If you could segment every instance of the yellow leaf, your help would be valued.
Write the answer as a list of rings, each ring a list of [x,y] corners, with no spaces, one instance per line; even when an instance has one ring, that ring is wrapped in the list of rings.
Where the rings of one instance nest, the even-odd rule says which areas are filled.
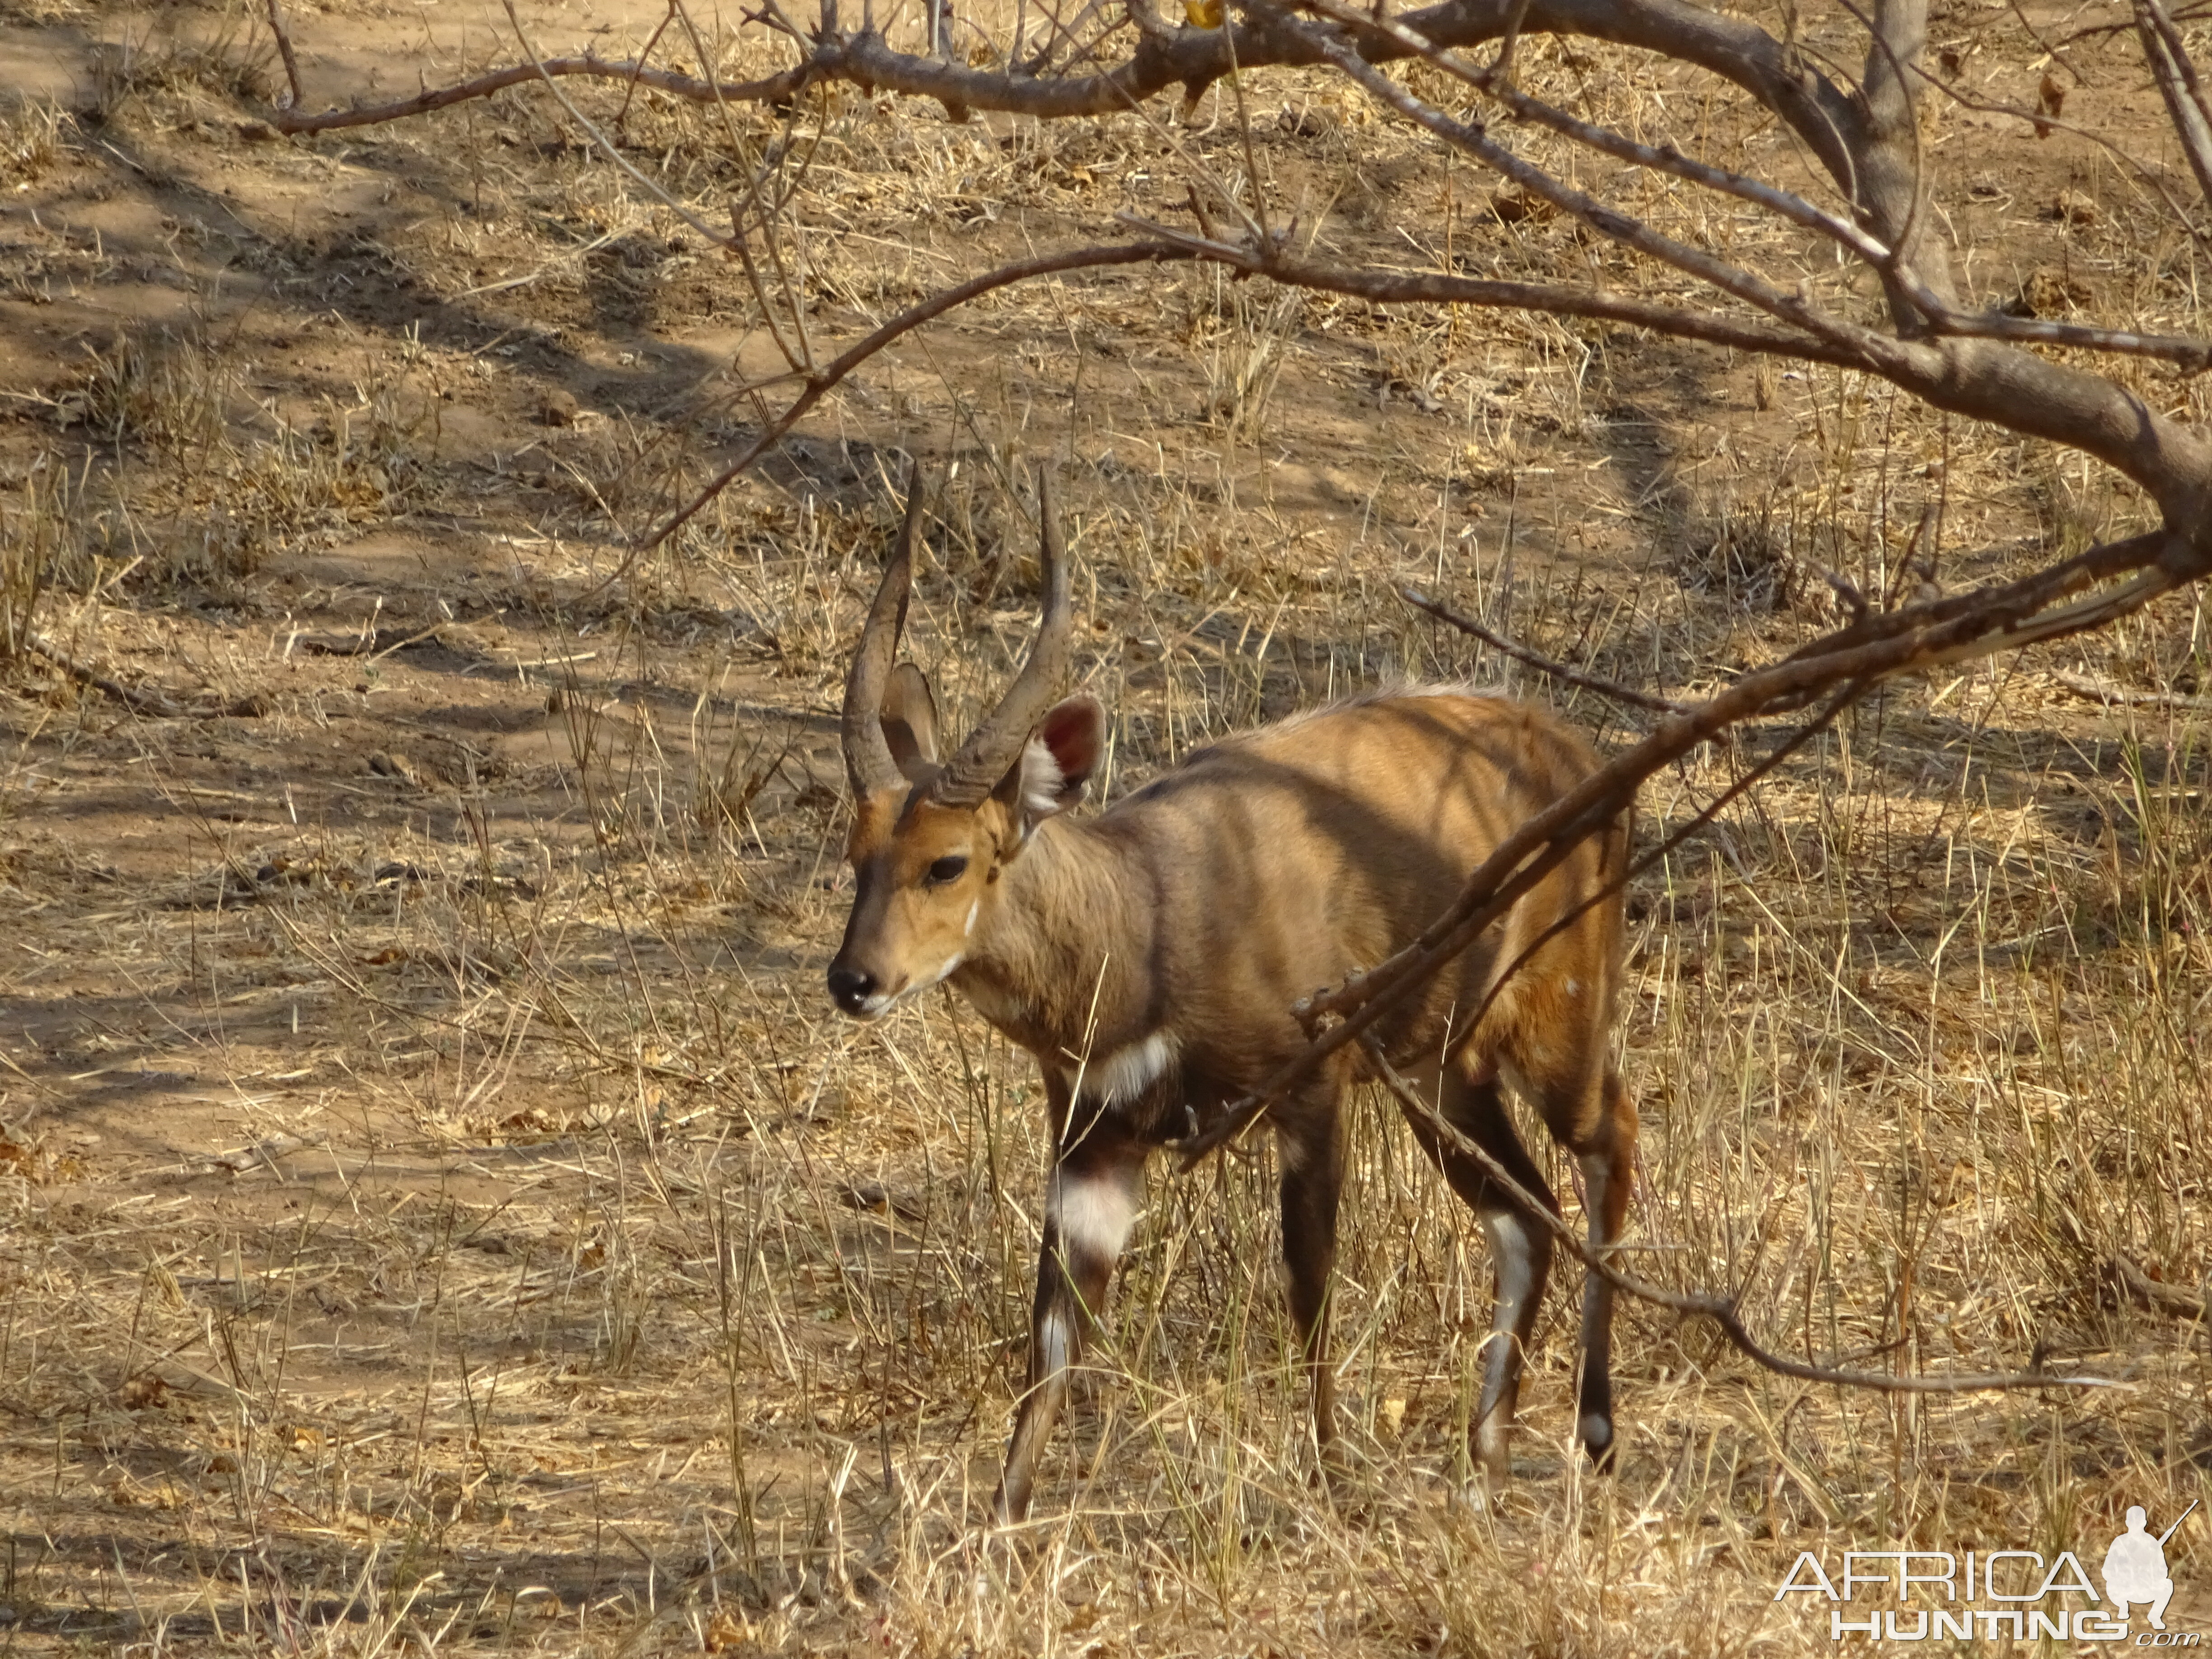
[[[1195,27],[1211,29],[1221,27],[1225,20],[1225,0],[1185,0],[1185,12],[1189,23]]]

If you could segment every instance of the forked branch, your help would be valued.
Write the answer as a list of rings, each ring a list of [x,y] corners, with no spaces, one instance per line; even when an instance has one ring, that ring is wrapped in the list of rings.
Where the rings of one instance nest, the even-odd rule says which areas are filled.
[[[1687,1316],[1711,1319],[1733,1346],[1765,1370],[1799,1380],[1893,1394],[1928,1395],[2008,1391],[2057,1387],[2124,1387],[2123,1383],[2093,1376],[2060,1376],[2041,1371],[1930,1376],[1848,1370],[1789,1358],[1765,1346],[1750,1333],[1734,1298],[1709,1292],[1673,1291],[1622,1271],[1589,1246],[1560,1213],[1525,1188],[1492,1153],[1443,1116],[1395,1070],[1371,1036],[1362,1040],[1370,1063],[1391,1095],[1440,1140],[1476,1164],[1527,1218],[1547,1228],[1590,1271],[1626,1295]]]
[[[1454,904],[1411,945],[1376,967],[1308,999],[1295,1011],[1314,1036],[1307,1048],[1252,1097],[1231,1106],[1202,1132],[1176,1145],[1188,1164],[1237,1136],[1468,947],[1587,837],[1602,832],[1628,809],[1644,781],[1703,743],[1747,719],[1797,709],[1837,686],[1914,674],[2105,625],[2212,571],[2212,559],[2178,536],[2160,530],[2093,550],[2011,583],[1863,618],[1766,668],[1747,673],[1721,695],[1674,715],[1506,838],[1470,877]]]

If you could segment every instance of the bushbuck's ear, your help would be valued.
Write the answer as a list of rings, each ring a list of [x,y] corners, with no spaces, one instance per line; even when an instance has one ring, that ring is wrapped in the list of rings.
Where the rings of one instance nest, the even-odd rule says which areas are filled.
[[[1048,711],[996,793],[1018,810],[1024,835],[1040,821],[1077,805],[1084,799],[1090,777],[1096,769],[1104,746],[1105,715],[1101,703],[1086,694],[1064,700]]]
[[[896,665],[888,677],[880,712],[884,738],[899,769],[911,782],[920,782],[939,764],[937,719],[933,696],[924,672],[908,661]]]

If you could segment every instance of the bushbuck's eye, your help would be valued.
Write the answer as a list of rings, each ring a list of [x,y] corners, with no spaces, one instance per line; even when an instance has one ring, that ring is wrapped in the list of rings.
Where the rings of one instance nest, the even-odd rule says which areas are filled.
[[[967,869],[969,860],[966,855],[951,855],[937,860],[929,866],[926,874],[926,884],[929,885],[946,884],[958,879]]]

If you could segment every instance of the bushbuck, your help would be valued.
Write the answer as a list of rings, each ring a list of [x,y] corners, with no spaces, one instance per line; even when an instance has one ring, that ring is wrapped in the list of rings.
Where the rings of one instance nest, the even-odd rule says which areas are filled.
[[[1107,716],[1087,694],[1055,701],[1073,656],[1069,574],[1047,477],[1039,477],[1043,611],[1030,654],[994,713],[947,755],[928,681],[910,662],[896,664],[923,492],[917,468],[901,533],[864,625],[842,705],[842,746],[854,804],[848,849],[856,894],[827,988],[844,1013],[867,1021],[945,981],[1040,1066],[1054,1133],[1028,1372],[995,1504],[1005,1521],[1026,1515],[1041,1455],[1139,1206],[1147,1156],[1252,1092],[1307,1042],[1291,1006],[1310,992],[1389,957],[1433,921],[1499,840],[1595,768],[1587,744],[1546,712],[1461,685],[1410,687],[1358,696],[1202,749],[1092,818],[1072,817],[1102,758]],[[1557,1200],[1512,1127],[1498,1092],[1501,1079],[1532,1103],[1582,1170],[1592,1243],[1603,1250],[1618,1238],[1629,1195],[1638,1117],[1608,1054],[1622,957],[1625,823],[1578,848],[1482,939],[1378,1025],[1382,1052],[1421,1083],[1432,1106],[1557,1213]],[[1334,1432],[1334,1376],[1328,1358],[1328,1293],[1345,1162],[1342,1103],[1362,1062],[1349,1044],[1267,1120],[1277,1138],[1282,1253],[1324,1462]],[[1414,1134],[1486,1229],[1494,1259],[1497,1297],[1472,1448],[1488,1479],[1504,1480],[1522,1369],[1553,1254],[1548,1227],[1518,1210],[1474,1162],[1409,1111]],[[1610,1286],[1591,1274],[1583,1297],[1577,1434],[1600,1468],[1611,1462]]]

